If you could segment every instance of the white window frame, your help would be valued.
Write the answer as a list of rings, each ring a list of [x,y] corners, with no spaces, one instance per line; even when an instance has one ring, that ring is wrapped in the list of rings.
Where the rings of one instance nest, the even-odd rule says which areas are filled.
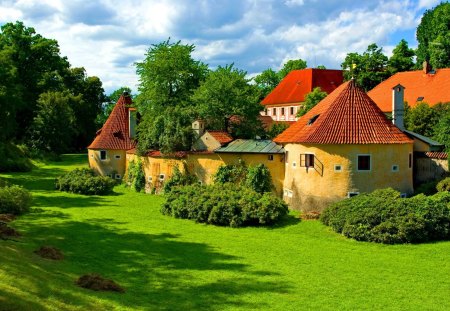
[[[164,181],[165,179],[165,174],[159,174],[159,179],[160,181]]]
[[[350,197],[356,196],[360,194],[360,192],[347,192],[347,198],[352,198]]]
[[[334,166],[334,170],[335,172],[339,172],[339,173],[343,171],[343,168],[341,164],[335,164]],[[339,170],[338,168],[339,166]]]
[[[372,170],[372,155],[370,154],[357,154],[356,163],[356,168],[358,172],[371,172]],[[369,169],[367,170],[360,170],[359,167],[359,157],[361,156],[369,156],[369,161],[370,161],[369,165]]]
[[[107,151],[105,150],[100,150],[99,153],[99,157],[101,161],[106,161],[108,157],[107,156]],[[104,152],[105,157],[103,159],[102,156],[102,152]]]

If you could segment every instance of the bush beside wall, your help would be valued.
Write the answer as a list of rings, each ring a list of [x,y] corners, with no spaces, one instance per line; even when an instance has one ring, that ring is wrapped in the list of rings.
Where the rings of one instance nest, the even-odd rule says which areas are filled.
[[[56,179],[56,189],[63,191],[87,195],[105,195],[112,192],[112,190],[116,183],[113,179],[105,176],[96,176],[93,170],[85,168],[81,169],[76,169]]]

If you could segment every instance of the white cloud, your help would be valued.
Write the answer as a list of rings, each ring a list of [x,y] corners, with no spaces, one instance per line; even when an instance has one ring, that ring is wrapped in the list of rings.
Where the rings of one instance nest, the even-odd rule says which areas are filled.
[[[285,5],[287,5],[289,7],[300,6],[304,5],[304,0],[287,0],[286,2],[285,0]]]

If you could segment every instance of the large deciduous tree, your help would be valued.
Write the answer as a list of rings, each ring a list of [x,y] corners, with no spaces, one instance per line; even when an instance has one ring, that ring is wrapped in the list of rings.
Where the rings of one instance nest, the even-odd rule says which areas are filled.
[[[259,89],[260,91],[260,99],[264,98],[279,84],[280,80],[279,74],[270,68],[268,68],[262,72],[254,78],[255,83]]]
[[[138,138],[138,149],[142,152],[148,149],[160,149],[166,153],[183,149],[189,148],[193,137],[191,127],[194,116],[191,95],[204,79],[208,71],[207,65],[193,59],[191,55],[194,50],[194,45],[184,45],[179,42],[173,43],[168,40],[159,44],[152,45],[147,52],[144,60],[136,64],[140,82],[138,89],[140,93],[136,100],[138,108],[142,116],[137,132]]]
[[[368,91],[390,76],[389,70],[387,68],[388,59],[386,55],[383,54],[382,48],[380,48],[374,43],[369,45],[367,49],[363,54],[353,53],[348,53],[341,66],[344,71],[344,79],[347,80],[354,78],[357,84],[366,91]]]
[[[307,62],[301,59],[298,59],[294,60],[290,60],[285,63],[278,73],[280,80],[281,81],[287,74],[293,70],[305,69],[307,66]]]
[[[232,124],[233,135],[240,137],[253,138],[262,129],[258,117],[262,108],[259,102],[259,93],[256,86],[249,83],[251,81],[246,78],[246,72],[238,69],[231,65],[223,66],[219,66],[216,70],[209,73],[205,80],[195,92],[192,98],[195,104],[200,117],[206,120],[209,127],[220,130],[228,130],[228,122],[232,116],[236,124]]]
[[[327,92],[322,91],[320,87],[316,87],[309,93],[305,96],[305,100],[303,104],[299,107],[299,109],[297,113],[297,117],[300,117],[307,113],[310,110],[329,94],[325,93]]]
[[[425,12],[417,29],[416,36],[418,42],[417,55],[417,63],[420,67],[423,61],[429,61],[434,68],[441,68],[450,67],[450,2],[443,2],[432,9]]]
[[[388,59],[388,66],[392,75],[398,72],[408,71],[413,69],[415,64],[413,58],[415,55],[414,50],[408,47],[408,44],[406,40],[402,39],[396,47],[394,48],[392,56]]]

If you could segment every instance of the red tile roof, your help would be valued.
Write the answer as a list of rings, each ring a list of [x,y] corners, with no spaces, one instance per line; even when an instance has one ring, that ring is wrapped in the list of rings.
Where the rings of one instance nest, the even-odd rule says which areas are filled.
[[[294,70],[290,72],[266,98],[262,101],[262,105],[278,105],[282,104],[303,102],[306,95],[312,91],[315,87],[319,87],[325,92],[330,93],[336,89],[343,81],[343,77],[342,70],[316,69],[308,68],[310,69]]]
[[[383,112],[392,112],[392,90],[398,83],[405,87],[404,95],[405,97],[405,101],[408,102],[409,106],[414,107],[418,102],[418,98],[423,97],[422,101],[427,103],[432,106],[440,102],[450,102],[450,68],[443,69],[437,69],[434,74],[426,74],[421,70],[417,71],[401,72],[397,73],[381,83],[368,92],[369,97],[378,105]]]
[[[295,123],[273,140],[278,143],[304,143],[327,144],[378,144],[401,143],[412,143],[413,141],[409,138],[388,120],[384,114],[368,96],[352,80],[341,85]]]
[[[131,97],[122,95],[117,102],[110,115],[101,129],[97,131],[97,135],[94,140],[88,148],[89,149],[98,149],[121,150],[128,150],[134,148],[136,144],[129,136],[129,111],[132,104]]]
[[[233,139],[227,132],[223,131],[218,131],[208,130],[207,132],[217,140],[222,146],[232,141],[233,141]]]
[[[448,157],[448,153],[444,152],[425,152],[425,156],[430,158],[439,159],[447,159]]]

